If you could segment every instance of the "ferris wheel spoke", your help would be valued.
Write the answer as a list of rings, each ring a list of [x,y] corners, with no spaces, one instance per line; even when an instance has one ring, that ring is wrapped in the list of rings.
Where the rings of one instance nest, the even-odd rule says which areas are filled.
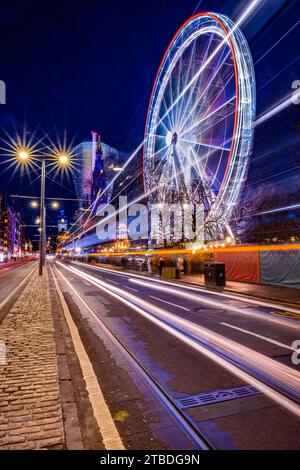
[[[195,123],[189,128],[183,131],[180,135],[185,135],[192,131],[192,130],[196,128],[204,122],[216,115],[232,102],[236,97],[236,95],[235,95],[231,97],[231,98],[221,105],[208,115],[202,117],[199,121]]]
[[[202,179],[202,175],[203,171],[200,164],[199,160],[196,158],[194,158],[194,162],[192,159],[189,153],[189,149],[183,148],[179,143],[179,147],[183,156],[184,156],[189,163],[191,168],[197,173],[199,178]]]
[[[203,109],[203,103],[207,102],[206,101],[206,97],[207,93],[211,88],[214,81],[220,72],[229,55],[229,51],[225,56],[212,76],[207,82],[203,89],[203,90],[200,95],[195,102],[191,109],[186,113],[186,112],[189,108],[190,103],[187,103],[185,110],[186,111],[182,113],[182,116],[185,116],[180,124],[179,130],[179,134],[183,130],[185,125],[189,118],[194,115],[196,110],[199,105],[201,105]]]
[[[183,54],[180,54],[178,71],[177,74],[177,97],[180,92],[181,78],[182,74],[182,70]],[[176,107],[175,112],[174,130],[177,129],[179,112],[179,107]],[[194,54],[195,44],[193,42],[192,49],[190,56],[189,64],[187,72],[187,74],[189,70],[192,63],[193,63],[193,59],[192,58]],[[181,48],[182,46],[182,37],[181,39]]]
[[[151,138],[164,139],[165,139],[165,135],[158,134],[154,133],[149,133],[149,137]]]
[[[218,150],[223,150],[228,152],[230,151],[230,147],[228,148],[221,146],[215,145],[211,143],[207,144],[203,142],[192,141],[184,139],[181,139],[181,142],[183,142],[194,145],[206,147]]]
[[[169,130],[166,124],[164,123],[163,118],[160,118],[160,117],[154,109],[153,108],[153,113],[156,115],[159,122],[156,125],[154,130],[153,131],[153,135],[157,128],[158,128],[160,124],[164,127],[167,132],[169,131]]]
[[[173,125],[172,118],[171,120],[171,115],[168,113],[163,115],[163,118],[161,118],[161,122],[164,126],[167,131],[171,129],[172,129]],[[162,102],[166,110],[168,109],[168,106],[166,100],[165,95],[163,95],[162,100]],[[167,121],[165,125],[165,120]]]
[[[235,114],[235,106],[233,106],[233,111],[223,115],[218,120],[208,123],[206,126],[204,125],[201,126],[201,132],[196,135],[199,137],[211,129],[219,124],[224,120]],[[223,143],[224,144],[231,142],[232,138],[231,136],[228,140]],[[220,116],[216,116],[217,119]],[[191,134],[194,135],[194,134],[195,133]]]
[[[194,89],[189,92],[189,95],[185,104],[184,100],[181,100],[181,105],[178,106],[179,112],[179,119],[182,120],[181,116],[184,116],[187,109],[189,109],[190,103],[193,96],[194,96]],[[189,65],[188,70],[187,68],[186,78],[184,82],[184,88],[186,87],[190,78],[190,74],[191,68],[195,69],[192,65],[194,61],[195,54],[196,42],[193,42],[192,51],[190,56]],[[214,35],[214,33],[212,33],[207,45],[203,58],[204,62],[207,58]],[[200,86],[202,83],[204,74],[202,74],[200,78]],[[177,120],[178,125],[178,129],[182,128],[181,127],[181,123]]]
[[[176,109],[175,109],[171,107],[170,113],[169,114],[170,116],[171,126],[169,130],[173,130],[176,120],[175,113],[176,115]],[[173,90],[172,74],[169,80],[169,87],[170,99],[170,103],[173,103],[173,94],[174,88]]]
[[[236,94],[234,94],[234,95],[218,107],[212,111],[208,114],[205,113],[202,118],[201,122],[203,122],[217,114],[219,111],[223,111],[225,107],[226,107],[232,103],[236,98]],[[227,115],[227,112],[226,113]]]
[[[210,172],[211,174],[211,172],[209,168],[206,164],[204,165],[199,162],[199,163],[201,170],[201,180],[203,184],[204,189],[207,189],[208,193],[212,196],[214,196],[214,193],[212,189],[213,188],[213,184],[211,178]],[[193,148],[191,152],[193,154],[195,161],[197,161],[197,157],[195,154]]]
[[[207,74],[210,70],[204,70],[195,84],[195,87],[191,88],[191,89],[188,93],[188,97],[186,101],[185,102],[183,98],[181,101],[181,117],[181,121],[179,124],[179,131],[182,126],[182,121],[187,111],[190,107],[191,101],[194,96],[195,92],[197,93],[197,89],[201,89],[203,81],[204,81],[205,71]],[[212,33],[205,50],[204,54],[202,58],[202,62],[206,60],[214,37],[214,33]],[[185,83],[184,87],[186,87],[190,78],[190,76],[188,73],[186,82]],[[198,105],[199,101],[198,97],[196,97],[195,101]]]
[[[225,83],[220,89],[219,93],[215,94],[217,95],[212,100],[210,105],[207,111],[208,112],[212,109],[217,100],[219,99],[223,92],[224,88],[226,88],[234,77],[234,74],[231,74],[228,79]]]

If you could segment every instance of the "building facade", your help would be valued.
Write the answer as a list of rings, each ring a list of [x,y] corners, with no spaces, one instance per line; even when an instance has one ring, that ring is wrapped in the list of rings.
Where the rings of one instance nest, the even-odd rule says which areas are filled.
[[[0,253],[2,253],[0,258],[4,261],[12,257],[16,256],[21,255],[24,248],[24,234],[21,215],[12,208],[3,204],[1,199],[1,211],[0,242]]]

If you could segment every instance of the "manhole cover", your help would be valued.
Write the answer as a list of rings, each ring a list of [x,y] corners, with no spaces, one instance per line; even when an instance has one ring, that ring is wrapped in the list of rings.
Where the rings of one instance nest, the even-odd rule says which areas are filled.
[[[256,395],[262,393],[255,388],[251,386],[244,386],[236,388],[228,389],[221,389],[215,390],[211,392],[202,393],[197,395],[181,398],[176,400],[177,405],[182,409],[197,407],[205,405],[213,404],[236,399],[241,398],[245,398]]]

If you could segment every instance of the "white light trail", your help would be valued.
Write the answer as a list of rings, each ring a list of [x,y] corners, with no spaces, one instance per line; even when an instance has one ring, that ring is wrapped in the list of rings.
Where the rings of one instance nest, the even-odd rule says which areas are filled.
[[[263,0],[253,0],[240,16],[232,29],[228,33],[209,57],[200,68],[195,75],[178,96],[169,108],[168,110],[162,118],[162,121],[184,95],[189,88],[195,83],[200,75],[222,48],[222,47],[228,43],[228,41],[234,33],[254,10],[259,4],[263,2]]]
[[[300,100],[300,92],[299,90],[295,92],[294,92],[289,96],[285,99],[278,103],[274,106],[268,110],[257,119],[256,120],[254,124],[254,128],[258,126],[277,115],[279,113],[288,107],[292,104],[296,105],[295,104],[295,100]]]
[[[278,346],[282,348],[287,349],[292,351],[296,351],[297,349],[283,343],[277,341],[271,338],[269,338],[251,331],[223,322],[221,324],[228,327],[236,330],[263,340],[267,342],[269,342]]]
[[[254,216],[258,215],[262,215],[274,213],[282,212],[295,209],[300,209],[300,203],[296,204],[290,205],[289,206],[285,206],[278,208],[268,210],[260,212],[253,214]]]
[[[159,285],[173,287],[170,290],[173,295],[177,295],[178,289],[195,292],[201,299],[203,294],[205,296],[217,297],[238,300],[255,305],[269,308],[279,310],[287,309],[291,312],[299,315],[300,319],[300,309],[278,304],[264,300],[254,299],[242,295],[220,292],[212,292],[200,286],[194,287],[169,281],[158,279],[145,280],[145,276],[132,273],[119,272],[113,269],[90,265],[87,269],[92,269],[102,271],[107,271],[115,275],[128,278],[132,282],[130,278],[134,278],[143,281],[145,287],[151,288],[156,284],[158,289]],[[259,318],[262,320],[280,324],[279,325],[298,330],[299,332],[299,324],[293,320],[287,319],[272,318],[270,315],[266,315],[260,314]],[[74,261],[71,263],[82,267],[82,263]],[[241,308],[238,313],[244,314],[245,310]],[[218,307],[220,304],[218,301],[217,303]]]
[[[59,262],[58,265],[64,269],[86,280],[123,303],[183,342],[199,352],[244,381],[255,387],[267,396],[300,418],[300,406],[296,403],[243,370],[243,368],[248,368],[274,381],[286,391],[287,387],[293,394],[298,395],[300,388],[300,376],[299,372],[236,342],[222,336],[188,320],[182,318],[152,304],[135,295],[113,286],[75,268],[71,268]],[[218,354],[221,348],[228,359]],[[230,357],[241,366],[234,365],[230,362]]]
[[[256,61],[254,65],[256,65],[267,55],[288,35],[291,32],[300,24],[300,20],[298,20],[288,31],[271,46],[260,58]]]
[[[159,285],[151,284],[151,286],[146,282],[139,280],[134,279],[130,279],[130,282],[149,288],[158,290],[174,296],[175,295],[182,298],[202,304],[203,303],[216,308],[228,311],[228,313],[236,313],[245,316],[249,316],[256,319],[280,324],[285,326],[288,324],[282,319],[272,318],[271,314],[259,312],[259,313],[253,309],[247,308],[248,309],[236,307],[233,305],[224,303],[220,304],[218,300],[209,299],[206,295],[195,295],[190,293],[182,292],[178,289],[176,290],[170,287],[163,287]],[[299,329],[299,325],[293,325],[292,327]],[[278,308],[278,305],[275,307]]]
[[[166,117],[174,107],[181,98],[186,92],[193,84],[198,78],[203,71],[209,64],[223,46],[225,45],[232,35],[237,29],[246,19],[263,0],[253,0],[241,15],[232,29],[228,33],[225,38],[221,41],[219,45],[213,52],[200,68],[197,73],[189,83],[185,87],[172,104],[166,112],[164,117]],[[90,220],[92,213],[93,208],[96,206],[97,202],[102,195],[111,187],[114,182],[120,175],[144,145],[144,139],[141,143],[129,158],[123,166],[123,170],[119,172],[101,192],[99,192],[94,202],[90,206],[91,210],[86,223]],[[77,221],[70,227],[72,228],[77,222]],[[164,119],[162,117],[161,121]]]

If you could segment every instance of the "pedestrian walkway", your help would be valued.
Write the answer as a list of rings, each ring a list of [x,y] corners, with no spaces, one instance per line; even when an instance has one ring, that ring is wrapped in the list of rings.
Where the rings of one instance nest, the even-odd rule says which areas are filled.
[[[64,447],[64,432],[59,387],[59,379],[56,355],[56,349],[47,270],[45,270],[43,277],[39,277],[36,270],[23,291],[0,325],[0,339],[6,345],[6,361],[0,365],[0,449],[38,449],[49,448],[60,449]]]
[[[221,289],[227,292],[233,292],[241,294],[248,295],[265,299],[283,302],[298,304],[300,305],[300,289],[287,287],[270,285],[266,285],[251,283],[230,281],[226,281],[226,288]],[[196,285],[203,287],[204,285],[204,275],[183,275],[181,281]]]

